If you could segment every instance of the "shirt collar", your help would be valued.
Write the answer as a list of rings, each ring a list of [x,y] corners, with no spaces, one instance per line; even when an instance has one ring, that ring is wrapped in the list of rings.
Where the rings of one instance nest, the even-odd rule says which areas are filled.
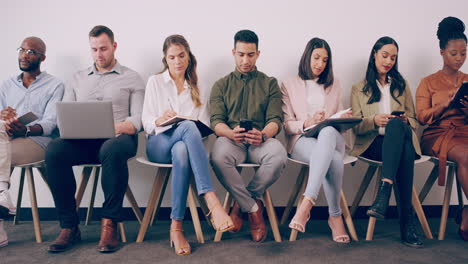
[[[163,76],[164,83],[170,83],[170,82],[174,83],[175,86],[174,80],[172,78],[170,75],[168,68],[167,70],[165,70],[162,74],[162,78]],[[184,82],[184,89],[190,89],[190,85],[188,83],[186,79]]]
[[[233,73],[235,77],[236,77],[240,80],[245,79],[251,79],[257,77],[258,73],[257,67],[255,66],[254,70],[245,74],[240,73],[237,69],[237,67]]]
[[[382,86],[380,82],[377,79],[376,81],[377,85],[380,90],[384,90],[386,88],[390,88],[391,84],[391,77],[388,77],[388,83],[386,85]]]
[[[103,73],[98,72],[98,70],[96,68],[95,64],[94,64],[88,68],[88,75],[95,74],[99,75],[100,74],[107,74],[114,73],[121,74],[122,72],[122,67],[118,61],[116,59],[116,62],[114,66],[110,71]]]
[[[41,79],[48,74],[47,73],[46,71],[42,71],[39,75],[36,76],[36,81],[40,80]],[[16,78],[17,81],[21,83],[24,81],[22,81],[23,73],[24,72],[21,72]]]

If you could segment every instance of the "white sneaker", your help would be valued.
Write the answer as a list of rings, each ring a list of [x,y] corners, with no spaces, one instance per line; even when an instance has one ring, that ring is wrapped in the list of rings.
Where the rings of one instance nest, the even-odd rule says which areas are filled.
[[[16,215],[16,208],[11,201],[11,199],[8,190],[3,190],[5,191],[0,192],[0,212],[2,207],[7,209],[9,214],[12,215]]]
[[[6,231],[4,229],[4,221],[0,219],[0,248],[8,245],[8,239]]]

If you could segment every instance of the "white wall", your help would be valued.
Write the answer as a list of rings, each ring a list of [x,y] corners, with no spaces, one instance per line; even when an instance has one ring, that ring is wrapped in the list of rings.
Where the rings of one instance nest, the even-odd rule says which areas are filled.
[[[256,32],[260,39],[259,47],[261,55],[258,61],[259,70],[276,77],[280,81],[297,73],[298,62],[308,40],[316,36],[326,39],[332,47],[335,76],[340,79],[345,91],[343,101],[348,106],[351,85],[363,78],[372,45],[380,36],[389,35],[396,39],[400,47],[399,57],[400,71],[409,82],[414,95],[420,79],[440,69],[442,65],[436,36],[437,24],[443,18],[450,15],[458,17],[468,24],[468,0],[450,1],[405,1],[401,0],[387,1],[364,0],[360,1],[264,1],[210,1],[206,0],[190,1],[92,1],[88,0],[74,1],[32,1],[2,1],[0,13],[0,31],[3,36],[0,45],[2,56],[0,63],[0,80],[19,73],[16,50],[24,38],[32,35],[40,37],[47,43],[47,58],[41,68],[66,81],[76,70],[90,66],[92,62],[89,51],[87,34],[94,25],[101,24],[109,26],[114,32],[118,43],[117,56],[119,62],[138,71],[145,80],[152,74],[161,70],[162,46],[163,40],[170,34],[178,33],[186,36],[199,63],[199,75],[208,88],[218,79],[234,69],[234,64],[231,54],[234,33],[247,28]],[[146,205],[154,175],[154,170],[130,161],[130,184],[141,207]],[[284,206],[299,169],[289,164],[285,174],[271,189],[275,205]],[[366,168],[361,162],[354,167],[345,166],[344,190],[349,202],[353,199]],[[53,207],[52,197],[42,180],[36,180],[39,207]],[[415,188],[420,189],[432,166],[427,163],[415,166]],[[425,204],[440,204],[443,197],[443,188],[435,187],[436,191],[431,192],[427,198]],[[12,196],[16,196],[19,175],[17,171],[12,178]],[[213,175],[218,193],[224,195],[224,190]],[[372,197],[368,193],[364,198],[364,204],[369,204]],[[96,204],[101,204],[103,195],[99,190]],[[25,190],[24,206],[29,206],[29,199]],[[170,206],[168,194],[162,206]],[[468,63],[461,70],[468,73]],[[322,196],[319,204],[326,205]],[[86,193],[83,205],[88,197]],[[456,200],[453,194],[452,204]],[[140,154],[144,153],[140,147]]]

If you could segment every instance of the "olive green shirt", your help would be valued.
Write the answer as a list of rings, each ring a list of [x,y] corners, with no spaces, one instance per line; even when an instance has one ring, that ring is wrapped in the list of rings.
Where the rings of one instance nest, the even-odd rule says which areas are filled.
[[[215,83],[212,89],[210,98],[211,116],[211,126],[213,130],[218,123],[225,123],[232,129],[239,125],[240,119],[248,119],[253,121],[253,127],[261,131],[269,122],[275,122],[278,126],[280,132],[282,125],[282,103],[281,94],[277,80],[273,77],[269,77],[256,69],[246,75],[244,75],[237,71],[232,72]]]

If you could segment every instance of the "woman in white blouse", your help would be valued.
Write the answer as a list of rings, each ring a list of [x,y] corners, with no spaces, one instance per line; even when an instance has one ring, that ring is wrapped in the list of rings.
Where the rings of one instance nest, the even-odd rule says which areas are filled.
[[[172,35],[165,39],[163,47],[164,56],[163,60],[164,68],[161,73],[151,76],[147,84],[143,108],[142,119],[145,131],[148,135],[147,152],[148,159],[153,162],[173,164],[173,173],[171,185],[171,196],[172,204],[170,238],[172,247],[174,244],[176,254],[181,255],[190,254],[191,250],[190,246],[183,234],[182,223],[186,208],[186,201],[191,175],[195,178],[198,194],[203,195],[210,209],[214,229],[224,232],[233,228],[233,222],[224,210],[215,194],[209,170],[207,157],[200,132],[193,121],[184,121],[176,125],[161,126],[162,123],[177,115],[188,116],[199,120],[209,126],[209,115],[207,107],[207,98],[208,92],[200,89],[198,85],[198,78],[196,72],[197,63],[195,57],[190,50],[188,43],[182,35]]]

